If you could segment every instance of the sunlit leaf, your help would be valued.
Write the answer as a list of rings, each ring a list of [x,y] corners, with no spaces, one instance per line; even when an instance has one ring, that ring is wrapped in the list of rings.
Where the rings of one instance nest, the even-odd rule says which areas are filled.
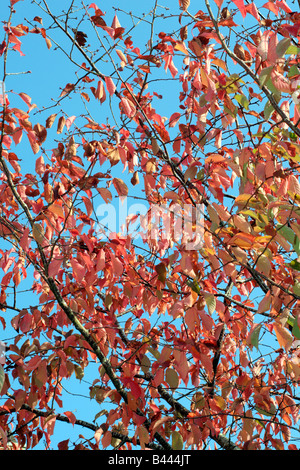
[[[170,388],[171,389],[173,390],[177,388],[179,384],[179,378],[177,372],[172,368],[167,368],[165,374],[166,382],[167,382]]]
[[[172,449],[175,450],[182,450],[183,448],[183,438],[181,434],[177,431],[173,431],[172,434]]]
[[[0,391],[1,393],[4,384],[5,378],[5,373],[3,368],[1,364],[0,366]]]
[[[247,110],[248,110],[249,106],[249,102],[245,95],[241,94],[237,94],[236,96],[235,94],[235,99],[241,106]]]
[[[207,307],[210,314],[213,314],[216,308],[216,299],[214,295],[210,294],[204,293],[204,296]]]
[[[289,264],[290,267],[295,270],[300,271],[300,263],[297,259],[293,259],[295,260],[292,260]]]
[[[287,51],[289,47],[291,42],[290,38],[283,38],[283,39],[279,41],[276,47],[276,53],[279,58],[284,56],[284,55]]]
[[[252,330],[250,337],[250,341],[251,345],[253,345],[257,350],[258,348],[259,343],[259,339],[261,328],[261,324],[256,324]]]
[[[290,331],[279,323],[276,322],[273,326],[279,345],[286,350],[289,350],[294,340],[294,338]]]

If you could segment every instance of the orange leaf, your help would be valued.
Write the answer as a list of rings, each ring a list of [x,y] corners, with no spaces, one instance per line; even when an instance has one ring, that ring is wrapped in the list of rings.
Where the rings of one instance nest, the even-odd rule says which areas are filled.
[[[127,186],[122,179],[118,178],[114,178],[113,180],[113,184],[115,188],[116,189],[119,196],[127,196],[128,192],[128,188]]]
[[[106,203],[107,203],[112,200],[112,195],[110,191],[106,188],[97,188],[97,190]]]
[[[230,244],[235,245],[236,245],[241,248],[246,249],[250,249],[254,246],[253,245],[255,238],[253,235],[249,234],[241,233],[237,233],[239,234],[234,235],[230,241]]]
[[[62,219],[64,218],[64,214],[63,209],[59,204],[53,204],[49,206],[48,209],[52,214]]]
[[[69,418],[70,423],[74,425],[76,423],[76,419],[75,415],[71,412],[69,411],[67,411],[63,413],[67,416],[68,420]]]
[[[61,134],[65,125],[65,122],[66,120],[64,116],[61,116],[59,119],[57,129],[57,134]]]
[[[138,434],[140,441],[141,449],[144,450],[145,448],[145,444],[148,444],[150,439],[149,434],[146,428],[142,425],[141,425],[139,426],[138,427]]]
[[[179,41],[175,44],[174,49],[175,50],[182,52],[187,55],[189,54],[189,53],[184,43],[184,42]]]
[[[294,340],[294,338],[287,328],[286,328],[279,323],[275,323],[273,326],[279,345],[285,349],[285,350],[289,350]]]

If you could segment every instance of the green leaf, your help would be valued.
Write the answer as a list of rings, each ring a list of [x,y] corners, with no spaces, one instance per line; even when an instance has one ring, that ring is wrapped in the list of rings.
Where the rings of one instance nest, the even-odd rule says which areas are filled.
[[[277,45],[276,48],[276,53],[279,58],[282,58],[285,54],[289,48],[291,42],[290,38],[285,38],[281,40],[280,40]]]
[[[141,361],[141,368],[145,375],[146,374],[149,372],[151,366],[151,362],[149,358],[145,355],[144,355]]]
[[[181,435],[178,431],[173,431],[172,434],[172,449],[177,450],[182,450],[183,448],[183,439]]]
[[[187,285],[195,292],[199,294],[201,293],[201,289],[200,289],[199,285],[195,279],[192,280],[194,281],[188,280],[187,281]]]
[[[4,384],[5,378],[5,373],[3,368],[0,364],[0,391],[1,393]]]
[[[259,407],[260,406],[255,406],[256,411],[261,414],[265,416],[274,416],[276,414],[276,410],[275,405],[271,404],[270,409],[269,411],[268,411],[264,409]]]
[[[103,409],[95,415],[94,420],[95,421],[99,418],[103,416],[103,415],[107,416],[108,415],[108,411],[104,409]]]
[[[249,209],[241,211],[242,214],[247,215],[257,220],[259,220],[259,217],[257,213],[251,210],[247,210]]]
[[[294,241],[293,247],[298,256],[300,256],[300,240],[297,236],[295,243]]]
[[[295,234],[293,230],[289,227],[285,225],[278,224],[277,227],[278,233],[281,235],[288,241],[293,245],[295,241]]]
[[[84,376],[84,371],[77,363],[74,368],[75,369],[75,373],[76,379],[80,380],[81,381]]]
[[[198,410],[200,410],[204,408],[206,401],[205,397],[203,396],[201,392],[196,392],[194,396],[193,400],[195,404],[195,408]]]
[[[292,132],[290,132],[289,135],[290,139],[294,142],[296,142],[298,138],[296,134]]]
[[[225,106],[224,107],[224,113],[228,114],[232,117],[235,118],[237,114],[237,107],[235,107],[234,111],[231,110]]]
[[[226,85],[226,89],[229,94],[231,93],[235,93],[237,92],[239,87],[238,84],[243,81],[241,81],[239,75],[237,74],[232,74],[227,80]]]
[[[298,296],[300,296],[300,282],[299,280],[295,280],[295,283],[292,290],[293,290],[293,293]]]
[[[292,245],[294,249],[298,256],[300,256],[300,244],[299,239],[293,230],[285,225],[277,224],[278,233],[281,235]]]
[[[299,53],[299,49],[298,47],[294,45],[290,45],[285,52],[285,54],[293,54],[297,55]]]
[[[296,261],[298,260],[296,259],[294,260],[293,260],[288,264],[291,268],[295,270],[300,271],[300,262]]]
[[[172,368],[168,368],[165,373],[165,378],[171,390],[173,390],[177,388],[179,384],[179,378],[177,372]]]
[[[266,86],[273,95],[273,97],[277,102],[278,103],[280,101],[281,97],[281,92],[274,86],[273,82],[270,77],[265,84]]]
[[[216,308],[216,300],[214,295],[212,294],[206,294],[205,292],[204,296],[207,307],[210,314],[213,314]]]
[[[262,70],[259,77],[259,81],[261,86],[264,86],[270,78],[273,67],[274,66],[269,66]]]
[[[259,340],[259,336],[261,328],[261,324],[257,324],[253,329],[251,333],[250,340],[251,345],[253,345],[257,350],[258,348]]]
[[[245,95],[241,94],[237,94],[239,95],[235,95],[235,98],[238,103],[244,108],[247,110],[248,110],[249,104],[249,102]]]
[[[297,319],[296,317],[294,320],[293,328],[292,329],[292,333],[295,337],[296,338],[299,340],[300,340],[300,331]]]
[[[267,121],[269,119],[274,110],[274,109],[270,102],[268,101],[265,106],[264,109],[264,117]]]
[[[292,65],[288,72],[288,77],[290,78],[295,77],[299,75],[299,71],[297,66],[296,65]]]
[[[154,358],[158,360],[160,356],[159,350],[158,352],[156,349],[155,349],[151,347],[148,347],[148,351],[151,353]]]

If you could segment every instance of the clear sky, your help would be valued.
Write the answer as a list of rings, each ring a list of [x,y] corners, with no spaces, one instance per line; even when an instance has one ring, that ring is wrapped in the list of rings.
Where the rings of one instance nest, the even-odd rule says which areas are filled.
[[[60,32],[54,29],[51,35],[52,47],[48,50],[45,40],[38,34],[31,34],[21,39],[22,43],[21,49],[22,55],[15,51],[8,53],[7,69],[8,75],[5,86],[12,106],[27,110],[27,106],[17,94],[25,93],[31,97],[31,103],[36,105],[29,115],[33,125],[37,122],[43,125],[50,114],[58,111],[60,107],[52,107],[67,83],[74,83],[78,67],[71,63],[61,48],[69,55],[72,43]],[[122,27],[132,28],[132,34],[137,47],[143,52],[148,49],[147,42],[150,34],[152,16],[147,16],[155,2],[151,1],[142,2],[138,1],[118,0],[114,2],[99,2],[97,6],[108,13],[104,20],[110,25],[116,12]],[[89,387],[97,375],[99,364],[85,370],[85,376],[81,382],[74,378],[65,383],[64,408],[56,411],[73,411],[77,418],[92,422],[96,413],[103,408],[89,398]],[[71,116],[79,116],[86,113],[85,105],[95,121],[104,122],[110,117],[109,101],[101,106],[93,100],[86,104],[80,97],[73,94],[71,99],[67,98],[62,101],[62,108]],[[33,20],[37,16],[43,17],[45,27],[49,21],[39,7],[28,0],[18,2],[15,6],[16,12],[13,18],[13,25],[21,23],[31,28],[42,25]],[[156,92],[167,98],[162,100],[157,98],[154,104],[163,109],[163,115],[170,116],[178,107],[178,102],[170,98],[171,77],[162,70],[161,77],[164,79],[151,85]],[[178,27],[178,23],[169,17],[169,8],[174,6],[174,0],[164,0],[157,9],[157,13],[160,17],[156,22],[154,30],[154,42],[157,38],[156,34],[165,28],[167,33]],[[39,155],[34,156],[25,137],[15,150],[20,159],[23,173],[34,172],[35,162]],[[38,299],[27,289],[31,287],[31,274],[29,269],[28,279],[22,282],[20,289],[24,293],[17,298],[17,308],[21,309],[30,305],[38,304]],[[78,436],[78,425],[72,433],[72,425],[57,422],[57,426],[53,441],[53,446],[67,437]],[[10,338],[15,337],[15,330],[8,327],[15,312],[9,309],[5,313],[8,329],[4,332],[0,331],[0,339],[9,343]],[[55,134],[56,125],[47,134],[52,137],[46,141],[46,152],[50,153],[59,137]],[[80,24],[80,29],[88,34],[88,39],[96,48],[97,40],[88,23]],[[97,64],[102,73],[110,74],[112,70],[109,61],[105,58]],[[62,3],[49,1],[49,6],[60,13]],[[8,17],[9,9],[2,8],[0,19],[4,20]],[[94,432],[82,429],[83,436],[91,437]],[[74,56],[79,63],[83,61],[75,51]],[[66,1],[63,5],[66,9],[70,2]],[[126,180],[126,172],[119,175]],[[139,194],[139,188],[135,189],[134,195]],[[42,440],[38,448],[43,448],[44,444]],[[112,6],[116,4],[116,11]],[[80,18],[81,12],[76,16]],[[2,3],[10,3],[6,0]],[[79,71],[78,76],[83,74]]]

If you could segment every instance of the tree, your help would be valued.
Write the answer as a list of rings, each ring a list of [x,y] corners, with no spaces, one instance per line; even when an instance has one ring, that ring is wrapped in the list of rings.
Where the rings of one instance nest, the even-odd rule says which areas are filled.
[[[96,4],[70,0],[60,7],[41,0],[30,2],[9,1],[0,52],[2,60],[1,127],[0,297],[3,351],[0,373],[0,440],[3,449],[37,448],[44,440],[50,448],[62,422],[79,433],[75,443],[66,435],[56,445],[58,449],[213,449],[240,450],[299,449],[299,445],[300,305],[300,187],[299,183],[300,139],[299,63],[300,13],[283,0],[266,2],[205,0],[200,9],[195,1],[133,3],[130,13],[122,1],[104,11]],[[88,418],[65,398],[69,382],[82,385],[94,418]]]

